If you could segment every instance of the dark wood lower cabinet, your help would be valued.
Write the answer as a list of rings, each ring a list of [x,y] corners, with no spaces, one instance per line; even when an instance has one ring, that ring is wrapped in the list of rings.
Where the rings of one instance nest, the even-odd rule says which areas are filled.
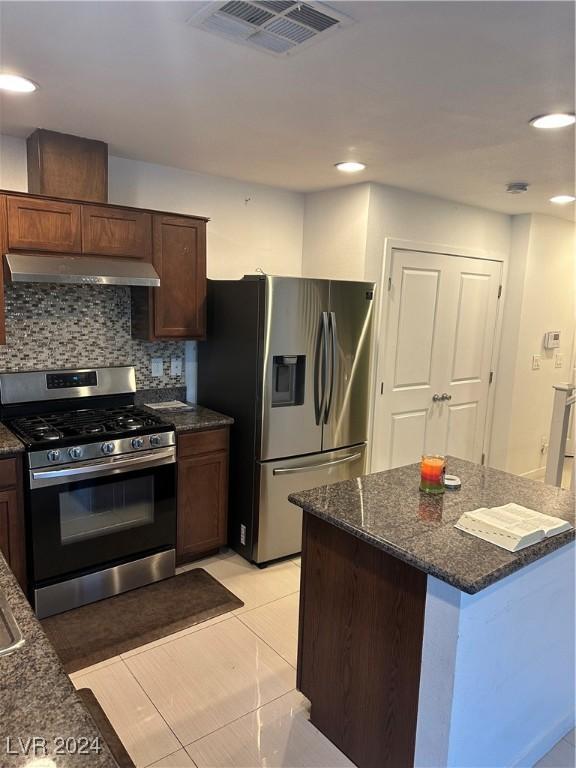
[[[22,490],[23,486],[21,461],[20,457],[0,459],[0,548],[10,567],[24,591],[26,590],[26,565],[24,516]]]
[[[227,542],[228,474],[228,428],[186,434],[178,436],[178,470],[177,501],[178,511],[177,540],[177,561],[182,562],[195,558],[224,546]]]
[[[360,768],[406,768],[413,766],[417,718],[426,585],[425,574],[342,530],[304,512],[297,688],[311,701],[311,722]]]

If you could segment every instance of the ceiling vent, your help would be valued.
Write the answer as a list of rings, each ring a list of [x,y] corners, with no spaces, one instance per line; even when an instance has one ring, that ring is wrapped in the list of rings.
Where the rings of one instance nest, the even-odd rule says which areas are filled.
[[[276,56],[285,56],[290,55],[342,28],[354,22],[325,4],[316,2],[293,2],[289,0],[229,0],[225,2],[207,2],[197,3],[198,9],[187,23],[192,26],[200,28]]]

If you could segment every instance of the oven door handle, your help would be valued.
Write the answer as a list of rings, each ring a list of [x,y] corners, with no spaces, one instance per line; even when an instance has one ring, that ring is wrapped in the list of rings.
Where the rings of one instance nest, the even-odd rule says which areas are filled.
[[[175,447],[156,449],[152,452],[127,458],[111,457],[96,464],[81,467],[68,465],[60,468],[36,470],[30,470],[30,488],[34,489],[48,486],[81,481],[87,479],[124,473],[141,469],[151,468],[175,462]]]

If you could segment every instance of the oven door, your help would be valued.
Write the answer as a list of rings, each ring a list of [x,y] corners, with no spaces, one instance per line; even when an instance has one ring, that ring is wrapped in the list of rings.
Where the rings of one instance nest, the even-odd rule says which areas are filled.
[[[173,447],[129,456],[110,457],[93,462],[30,471],[28,523],[32,552],[32,575],[35,584],[60,579],[145,555],[176,547],[175,451]]]

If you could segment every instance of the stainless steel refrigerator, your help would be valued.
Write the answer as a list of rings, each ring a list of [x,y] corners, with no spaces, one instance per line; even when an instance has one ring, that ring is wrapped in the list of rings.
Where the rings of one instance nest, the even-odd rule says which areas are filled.
[[[237,281],[208,281],[208,335],[198,348],[198,402],[235,418],[231,433],[229,516],[229,543],[246,558],[259,564],[300,552],[301,546],[301,512],[286,499],[293,492],[356,477],[365,472],[368,431],[370,363],[374,283],[264,276],[249,276]]]

